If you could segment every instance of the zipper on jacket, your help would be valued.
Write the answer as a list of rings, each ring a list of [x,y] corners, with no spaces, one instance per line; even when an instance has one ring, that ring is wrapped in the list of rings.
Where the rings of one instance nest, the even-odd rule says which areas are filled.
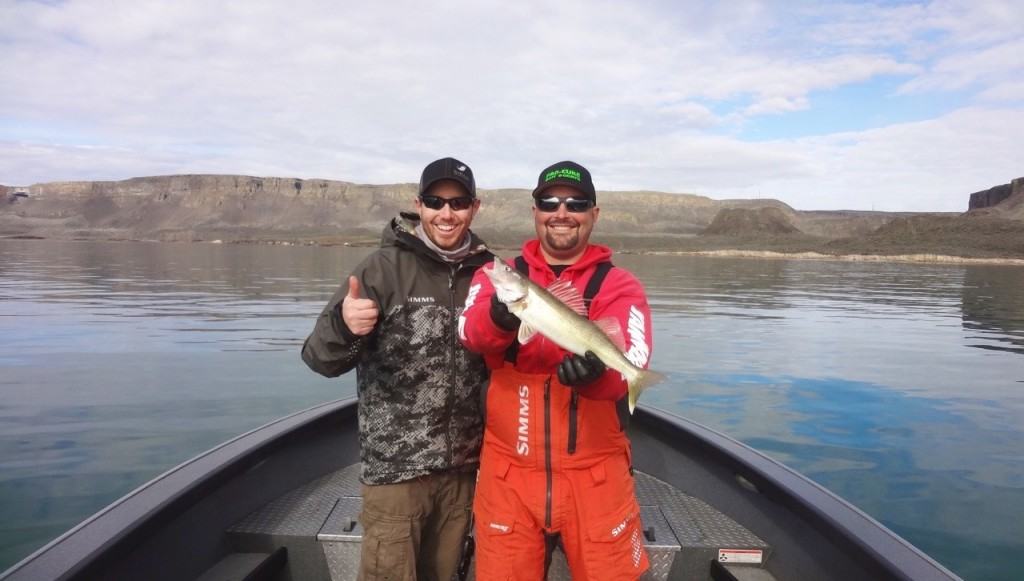
[[[545,404],[544,409],[544,415],[545,419],[544,428],[545,432],[544,439],[545,467],[546,479],[545,527],[551,528],[552,512],[552,483],[553,479],[552,468],[551,433],[551,402],[550,391],[551,379],[549,375],[545,382],[544,399]]]
[[[568,424],[569,428],[568,441],[568,454],[572,455],[576,452],[578,423],[577,422],[578,404],[579,394],[577,388],[572,388],[571,393],[571,397],[569,409],[569,420]]]
[[[448,283],[449,299],[449,313],[451,317],[451,325],[449,357],[449,365],[450,377],[446,408],[448,415],[447,429],[445,435],[447,446],[447,463],[450,467],[454,462],[454,458],[451,435],[453,420],[454,397],[457,383],[457,373],[456,366],[458,343],[457,332],[458,324],[457,309],[455,305],[455,280],[458,267],[454,265],[449,267]]]

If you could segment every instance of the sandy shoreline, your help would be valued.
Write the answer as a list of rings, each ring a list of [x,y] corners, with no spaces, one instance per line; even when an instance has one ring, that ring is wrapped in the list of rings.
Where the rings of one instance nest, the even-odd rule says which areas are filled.
[[[925,263],[934,264],[974,264],[1024,266],[1024,259],[1010,258],[977,258],[935,254],[876,255],[859,254],[833,255],[814,252],[805,252],[789,253],[770,251],[740,250],[704,250],[702,251],[649,251],[637,252],[641,254],[683,256],[687,255],[732,258],[747,258],[789,260],[795,259],[802,260],[832,260],[839,261],[872,262]]]

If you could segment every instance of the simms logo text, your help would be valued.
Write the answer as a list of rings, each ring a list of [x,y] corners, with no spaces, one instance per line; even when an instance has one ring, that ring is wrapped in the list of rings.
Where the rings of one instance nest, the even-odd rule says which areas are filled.
[[[650,349],[646,342],[645,321],[645,317],[636,306],[631,306],[629,314],[628,325],[628,332],[631,344],[626,356],[629,361],[638,367],[645,367],[650,355]]]
[[[529,389],[527,385],[519,385],[519,407],[518,430],[516,449],[518,454],[525,456],[529,454]]]

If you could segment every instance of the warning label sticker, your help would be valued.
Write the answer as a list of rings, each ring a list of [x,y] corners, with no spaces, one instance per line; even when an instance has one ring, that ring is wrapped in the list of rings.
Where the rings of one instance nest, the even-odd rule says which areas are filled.
[[[718,553],[718,561],[725,563],[745,563],[758,564],[762,563],[763,551],[756,549],[720,549]]]

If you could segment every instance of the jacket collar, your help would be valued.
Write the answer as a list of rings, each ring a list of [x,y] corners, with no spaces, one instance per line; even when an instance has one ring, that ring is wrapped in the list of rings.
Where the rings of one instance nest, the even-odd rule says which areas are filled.
[[[420,223],[419,215],[412,212],[400,212],[400,214],[391,220],[383,230],[380,247],[394,246],[408,249],[419,254],[445,264],[453,264],[446,261],[428,247],[415,233],[415,229]],[[461,262],[465,262],[476,259],[481,255],[489,252],[485,242],[469,229],[470,243],[469,254]]]
[[[600,262],[609,261],[613,255],[610,248],[603,245],[590,243],[577,261],[566,268],[565,272],[583,271]],[[540,240],[534,238],[525,242],[522,247],[522,254],[527,263],[534,268],[550,271],[548,263],[541,250]]]

